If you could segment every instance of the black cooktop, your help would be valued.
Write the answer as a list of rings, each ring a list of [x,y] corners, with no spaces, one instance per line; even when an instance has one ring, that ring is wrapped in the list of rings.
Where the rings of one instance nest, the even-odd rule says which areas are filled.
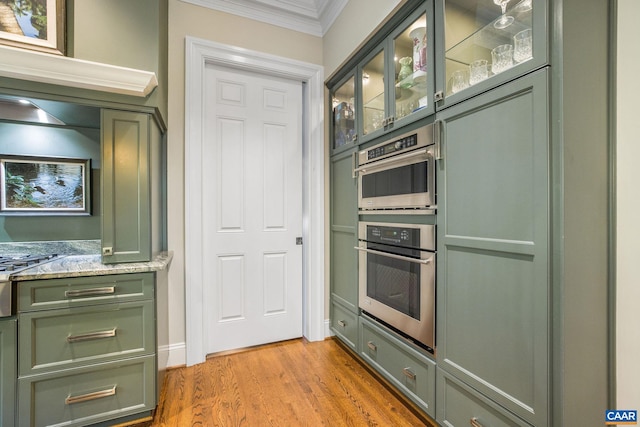
[[[16,255],[4,256],[0,255],[0,272],[10,272],[17,271],[24,268],[34,266],[41,263],[47,262],[57,257],[57,254],[47,254],[45,255]]]

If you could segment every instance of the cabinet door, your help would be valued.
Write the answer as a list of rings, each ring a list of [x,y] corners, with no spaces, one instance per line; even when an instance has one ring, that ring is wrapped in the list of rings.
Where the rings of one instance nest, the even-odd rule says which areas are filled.
[[[549,137],[547,71],[541,70],[499,88],[438,113],[442,126],[442,142],[438,176],[438,247],[437,280],[438,332],[437,355],[438,366],[533,425],[547,425],[549,370],[549,224]]]
[[[435,50],[433,40],[434,30],[433,15],[433,0],[423,1],[393,18],[393,28],[382,42],[365,57],[358,68],[359,102],[361,144],[382,134],[434,113],[435,107],[433,96],[435,84],[433,60]]]
[[[355,103],[355,77],[353,73],[336,85],[336,88],[331,90],[331,101],[332,109],[331,114],[332,136],[332,148],[334,155],[342,150],[352,147],[357,141],[357,117]]]
[[[444,108],[504,83],[548,63],[547,34],[547,0],[436,0],[436,31],[438,44],[436,48],[437,76],[436,90],[443,95],[437,107]],[[502,5],[506,11],[502,14]]]
[[[358,293],[357,284],[357,259],[355,247],[357,243],[357,204],[356,181],[353,175],[355,149],[333,157],[331,161],[330,184],[331,217],[330,242],[330,251],[331,261],[330,274],[331,296],[333,300],[338,302],[351,311],[357,313],[357,297]]]
[[[149,156],[150,118],[148,114],[122,111],[102,110],[102,254],[104,263],[112,263],[146,261],[151,260],[150,188],[149,169]]]
[[[10,427],[15,425],[15,404],[17,369],[17,328],[15,319],[0,320],[0,378],[1,382],[0,389],[0,426]]]

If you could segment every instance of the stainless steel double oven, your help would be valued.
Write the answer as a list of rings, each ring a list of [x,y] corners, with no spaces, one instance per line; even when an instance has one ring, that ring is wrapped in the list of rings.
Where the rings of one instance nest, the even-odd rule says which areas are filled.
[[[359,212],[361,220],[358,227],[359,275],[359,305],[364,314],[394,329],[405,337],[430,351],[435,353],[435,308],[436,248],[435,221],[422,221],[425,217],[411,216],[419,219],[410,223],[366,221],[367,215],[376,214],[381,215],[412,214],[433,215],[436,209],[435,178],[435,149],[432,126],[426,126],[359,152],[359,166],[354,170],[358,174]]]

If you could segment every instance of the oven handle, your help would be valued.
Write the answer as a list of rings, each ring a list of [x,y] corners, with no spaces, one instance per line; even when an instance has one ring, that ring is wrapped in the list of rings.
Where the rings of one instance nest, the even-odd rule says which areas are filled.
[[[361,251],[397,259],[416,263],[427,264],[431,263],[433,259],[433,255],[427,259],[417,259],[399,255],[389,253],[375,250],[368,249],[357,246],[355,246],[354,249]]]
[[[354,173],[362,172],[371,169],[376,169],[382,166],[402,161],[417,156],[415,155],[426,154],[430,157],[432,157],[429,148],[426,148],[408,153],[403,154],[393,157],[377,161],[374,163],[369,163],[354,169]]]

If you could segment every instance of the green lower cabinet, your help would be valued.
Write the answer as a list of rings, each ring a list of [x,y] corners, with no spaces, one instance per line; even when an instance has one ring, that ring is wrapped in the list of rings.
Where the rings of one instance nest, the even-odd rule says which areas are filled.
[[[11,427],[15,425],[15,419],[17,364],[17,322],[15,318],[0,320],[0,423],[0,427]]]
[[[453,376],[440,369],[437,369],[437,382],[438,386],[437,405],[437,420],[442,426],[451,427],[460,426],[466,427],[470,426],[475,427],[531,427],[531,425],[525,422],[474,390]]]
[[[19,379],[19,426],[24,427],[57,426],[82,426],[114,419],[154,409],[156,404],[156,392],[155,388],[156,366],[155,355],[63,371],[25,377]]]
[[[360,354],[363,359],[380,373],[406,396],[431,417],[435,417],[435,376],[436,364],[431,358],[404,341],[391,332],[360,315]]]
[[[358,322],[358,316],[350,310],[345,308],[340,304],[332,301],[330,317],[331,321],[330,325],[332,330],[341,341],[348,345],[352,350],[357,352]]]
[[[57,370],[121,358],[155,354],[156,345],[155,337],[153,301],[140,301],[120,304],[107,304],[96,306],[67,309],[38,311],[21,314],[19,326],[20,345],[19,375],[30,375],[48,371]]]

